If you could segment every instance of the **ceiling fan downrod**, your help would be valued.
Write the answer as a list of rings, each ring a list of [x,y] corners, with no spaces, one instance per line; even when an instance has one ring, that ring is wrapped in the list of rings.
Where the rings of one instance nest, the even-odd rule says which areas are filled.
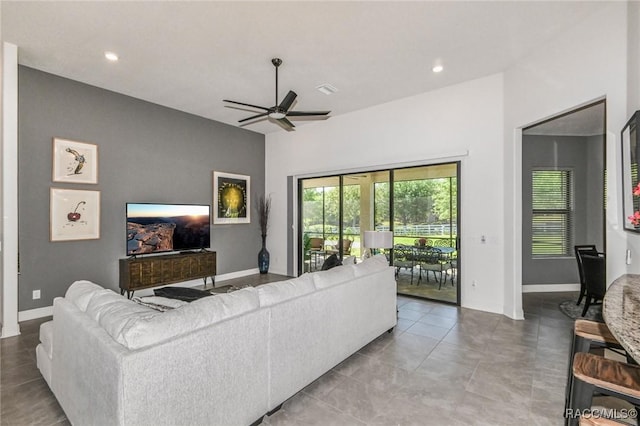
[[[287,119],[288,116],[304,118],[311,116],[327,116],[331,111],[290,111],[298,95],[290,89],[282,102],[278,102],[278,69],[283,61],[279,58],[272,58],[271,62],[276,69],[275,94],[275,106],[268,107],[241,102],[225,99],[222,101],[234,104],[261,110],[262,112],[240,120],[239,123],[242,123],[264,117],[267,117],[274,120],[287,131],[291,131],[295,128],[294,124]]]
[[[282,64],[282,60],[279,58],[273,58],[271,62],[275,67],[276,74],[275,79],[275,103],[276,109],[279,104],[278,101],[278,69],[281,64]]]

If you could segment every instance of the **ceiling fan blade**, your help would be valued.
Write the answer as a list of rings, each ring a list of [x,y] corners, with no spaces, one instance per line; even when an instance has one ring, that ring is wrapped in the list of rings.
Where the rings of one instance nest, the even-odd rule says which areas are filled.
[[[294,92],[290,90],[281,103],[280,102],[279,109],[280,109],[287,112],[295,100],[297,96],[298,95]]]
[[[254,119],[266,116],[270,113],[269,112],[266,112],[262,113],[242,119],[238,121],[240,123],[248,121]]]
[[[295,125],[285,118],[281,118],[276,120],[278,124],[280,124],[285,130],[289,131],[293,130],[294,127],[295,129]]]
[[[245,103],[224,99],[223,102],[257,109],[265,111],[237,121],[242,123],[261,118],[265,118],[272,122],[274,121],[283,128],[288,131],[294,131],[295,125],[286,117],[302,117],[309,116],[325,117],[332,111],[289,111],[293,106],[297,98],[297,94],[290,89],[282,101],[278,104],[278,67],[282,64],[282,60],[274,57],[271,61],[275,68],[275,105],[271,107],[266,107]],[[243,108],[228,106],[226,107],[243,110]]]
[[[291,111],[287,113],[287,116],[293,116],[291,117],[300,116],[316,116],[327,115],[332,111]]]
[[[251,107],[258,109],[262,109],[263,110],[268,111],[271,109],[264,107],[255,105],[244,103],[228,100],[223,100],[223,102],[227,102],[240,105]]]

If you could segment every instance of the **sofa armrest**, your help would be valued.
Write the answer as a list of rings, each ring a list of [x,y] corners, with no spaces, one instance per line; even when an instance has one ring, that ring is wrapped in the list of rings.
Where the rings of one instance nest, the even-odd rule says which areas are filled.
[[[131,350],[118,343],[96,322],[67,300],[61,298],[54,301],[54,341],[52,389],[71,423],[81,425],[148,425],[204,424],[221,426],[251,424],[267,412],[269,380],[267,350],[268,345],[269,311],[260,309],[248,312],[140,349]]]
[[[63,298],[57,298],[54,302],[54,312],[53,333],[54,339],[52,365],[52,387],[55,395],[72,424],[110,425],[123,423],[122,402],[122,367],[123,359],[128,351],[121,345],[115,342],[99,324],[80,311],[74,304]]]

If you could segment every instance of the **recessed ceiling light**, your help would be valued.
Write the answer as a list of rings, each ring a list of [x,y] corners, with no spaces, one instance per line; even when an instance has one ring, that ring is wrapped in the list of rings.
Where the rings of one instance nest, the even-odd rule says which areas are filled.
[[[107,51],[104,55],[107,60],[114,62],[118,61],[118,59],[119,59],[117,54],[113,52]]]
[[[435,65],[432,69],[433,72],[435,73],[439,73],[443,71],[443,66],[441,65]]]
[[[326,83],[323,83],[315,88],[326,95],[330,95],[337,92],[339,90],[338,89],[330,84]]]

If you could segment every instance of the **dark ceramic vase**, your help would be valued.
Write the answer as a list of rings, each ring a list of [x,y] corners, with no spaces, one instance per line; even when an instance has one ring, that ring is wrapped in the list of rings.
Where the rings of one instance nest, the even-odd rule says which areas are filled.
[[[268,273],[270,260],[270,255],[266,247],[266,235],[262,235],[262,247],[258,255],[258,261],[259,271],[262,275]]]

